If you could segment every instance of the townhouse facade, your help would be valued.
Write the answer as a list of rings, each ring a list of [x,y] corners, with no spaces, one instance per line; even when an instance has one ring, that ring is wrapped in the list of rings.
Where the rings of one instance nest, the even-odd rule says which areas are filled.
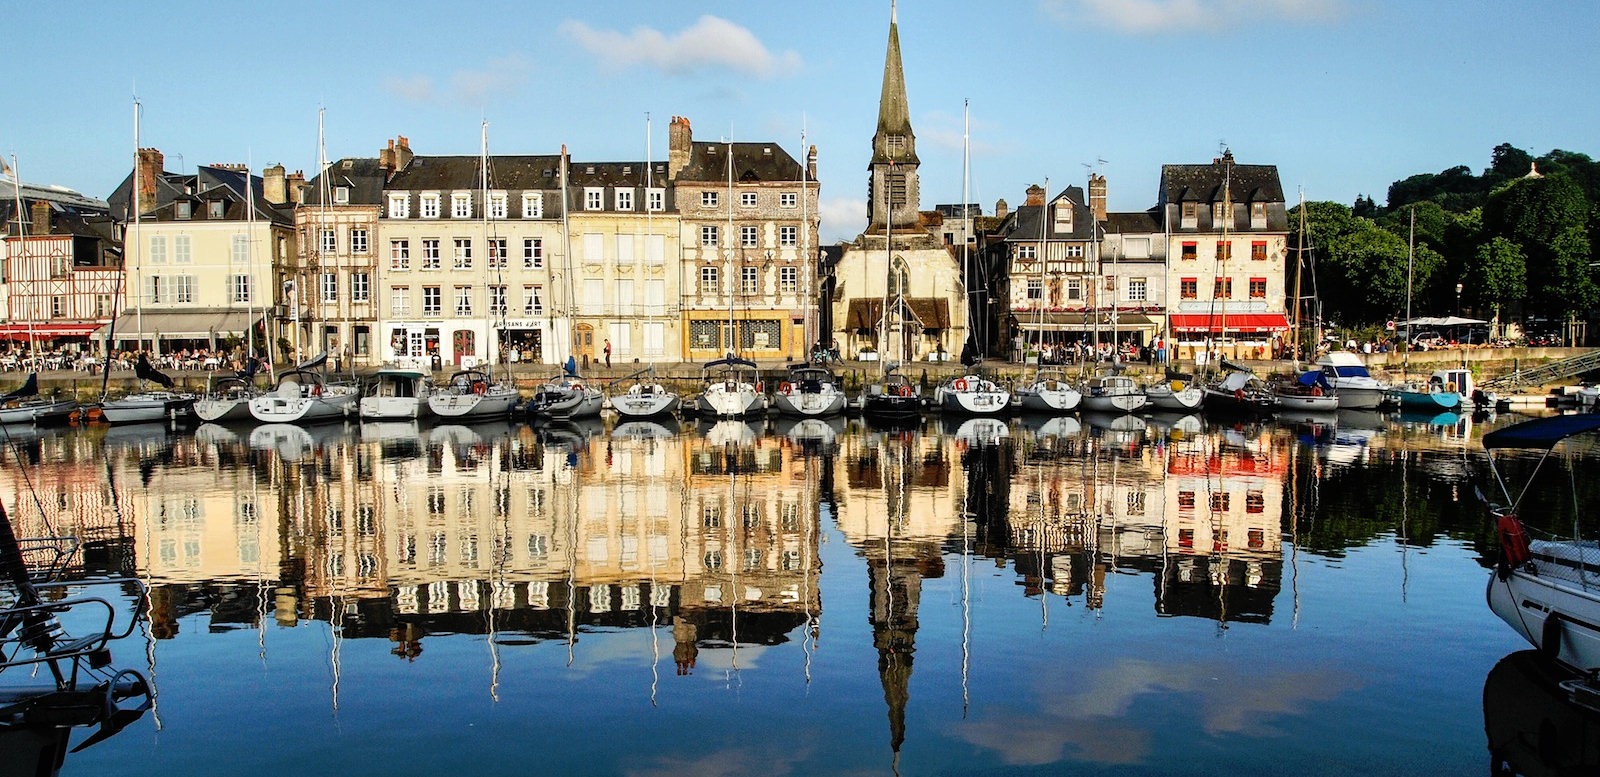
[[[120,253],[107,203],[58,187],[32,187],[13,178],[0,186],[11,194],[0,206],[4,238],[0,250],[0,339],[21,343],[87,337],[109,323],[121,290]]]

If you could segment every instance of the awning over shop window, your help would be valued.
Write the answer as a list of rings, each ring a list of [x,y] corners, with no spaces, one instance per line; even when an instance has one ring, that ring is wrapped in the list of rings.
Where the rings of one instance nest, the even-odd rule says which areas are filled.
[[[1110,312],[1098,312],[1076,311],[1074,312],[1053,312],[1037,313],[1019,312],[1013,314],[1019,328],[1030,331],[1083,331],[1097,327],[1108,330],[1114,325]],[[1118,313],[1114,323],[1117,328],[1134,329],[1151,326],[1153,322],[1145,313]]]
[[[116,321],[116,337],[134,339],[140,335],[165,339],[207,339],[213,336],[242,335],[251,322],[251,314],[245,311],[167,311],[153,312],[147,311],[141,314],[126,313]],[[105,335],[107,327],[102,325],[94,334],[101,337]],[[265,312],[257,312],[254,318],[258,321],[265,317]]]
[[[1227,332],[1238,333],[1261,333],[1285,331],[1289,328],[1287,320],[1283,314],[1254,314],[1243,313],[1223,315],[1185,314],[1176,314],[1169,316],[1170,327],[1177,332],[1193,333],[1198,332],[1221,332],[1225,323]]]
[[[53,321],[47,323],[39,324],[13,323],[0,325],[0,339],[25,341],[30,338],[45,339],[64,337],[79,337],[91,335],[102,325],[100,321],[78,322],[67,322]]]

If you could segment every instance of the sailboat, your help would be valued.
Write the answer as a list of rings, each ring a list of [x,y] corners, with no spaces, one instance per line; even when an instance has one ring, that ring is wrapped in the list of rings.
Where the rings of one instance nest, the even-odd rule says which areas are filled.
[[[30,373],[22,386],[0,397],[0,424],[32,423],[38,425],[66,422],[77,407],[76,401],[45,399],[38,397],[38,378],[36,371]],[[15,192],[15,202],[19,255],[25,256],[26,230],[23,225],[24,210],[20,190],[20,176],[16,171],[16,160],[13,155],[11,166]],[[30,352],[34,349],[30,327]]]
[[[357,412],[360,393],[355,385],[328,383],[324,373],[328,355],[324,353],[317,357],[278,374],[275,388],[250,400],[248,404],[252,416],[261,423],[300,424],[342,419]]]
[[[1055,414],[1071,412],[1079,405],[1082,395],[1067,379],[1064,371],[1057,369],[1046,370],[1036,367],[1033,379],[1017,390],[1014,401],[1026,412]],[[1049,261],[1049,244],[1045,237],[1046,232],[1048,204],[1039,208],[1039,242],[1036,254],[1040,269],[1041,297],[1037,305],[1038,329],[1041,346],[1043,337],[1044,299],[1047,287],[1045,269]],[[1042,349],[1036,347],[1037,358],[1043,361]],[[1045,191],[1049,193],[1049,179],[1045,178]]]
[[[580,418],[598,415],[606,402],[602,392],[578,374],[576,358],[570,354],[561,373],[547,380],[539,386],[526,408],[528,415],[555,418]],[[564,144],[562,148],[561,172],[564,256],[567,268],[569,311],[572,297],[570,284],[572,276],[567,184],[567,150]]]
[[[173,379],[153,367],[143,351],[142,324],[139,333],[139,354],[134,372],[141,385],[147,381],[159,384],[164,390],[136,392],[115,400],[101,402],[101,418],[112,424],[174,420],[191,417],[195,398],[192,394],[171,391],[175,385]],[[124,242],[137,248],[142,260],[143,248],[140,244],[139,229],[141,221],[139,158],[139,102],[135,100],[135,146],[136,150],[132,192],[130,201],[134,216],[133,225],[133,238]],[[136,320],[142,321],[142,291],[136,299]],[[126,256],[123,268],[123,285],[126,285]]]
[[[1408,381],[1403,385],[1392,388],[1387,396],[1389,401],[1398,404],[1402,410],[1437,412],[1454,410],[1461,407],[1464,383],[1446,379],[1443,371],[1437,371],[1425,382]],[[1414,345],[1411,341],[1412,295],[1412,274],[1414,258],[1415,212],[1413,207],[1411,214],[1408,242],[1407,300],[1405,338],[1403,345],[1403,372],[1408,370],[1410,349]]]
[[[1272,386],[1279,406],[1284,411],[1304,413],[1334,413],[1339,407],[1339,400],[1335,388],[1320,369],[1302,373],[1292,381],[1281,381]],[[1292,337],[1293,363],[1297,373],[1300,367],[1301,321],[1302,304],[1301,289],[1301,275],[1305,262],[1306,207],[1303,192],[1300,205],[1301,215],[1299,246],[1296,264]]]
[[[442,420],[463,420],[505,418],[520,399],[519,391],[510,383],[495,380],[486,370],[468,369],[453,373],[443,387],[429,392],[426,399],[427,410]],[[481,125],[480,171],[482,198],[483,229],[487,240],[489,229],[489,166],[487,150],[487,121]],[[565,202],[565,176],[563,172],[563,202]],[[566,151],[563,147],[563,170]],[[502,265],[506,257],[500,257]]]
[[[610,382],[607,387],[609,397],[606,401],[624,422],[673,414],[678,409],[681,400],[677,393],[667,388],[656,379],[654,362],[646,367],[622,378]],[[650,123],[647,116],[645,175],[645,190],[647,200],[653,187],[653,171],[650,141]],[[646,235],[645,242],[647,253],[653,233],[653,208],[646,207]]]
[[[245,335],[247,352],[245,369],[232,376],[208,378],[207,391],[195,400],[194,413],[203,422],[213,423],[248,420],[252,418],[249,407],[250,400],[260,396],[261,391],[255,384],[255,377],[260,366],[254,351],[254,283],[252,279],[251,293],[247,299],[248,323]],[[246,267],[250,278],[254,279],[255,269],[253,248],[255,233],[255,212],[254,185],[251,172],[247,170],[244,177],[246,192]]]
[[[962,363],[972,369],[965,374],[960,374],[948,380],[936,389],[934,401],[945,412],[963,415],[997,415],[1006,411],[1011,401],[1011,392],[981,375],[981,348],[977,337],[971,292],[967,291],[967,341],[963,346]],[[969,199],[967,192],[970,174],[970,125],[964,124],[963,182],[963,208]],[[970,283],[969,266],[969,241],[963,240],[961,280],[963,286]],[[964,121],[969,121],[969,113],[964,109]]]
[[[736,350],[729,350],[724,358],[705,363],[702,370],[703,391],[696,401],[696,408],[701,414],[721,418],[741,418],[766,414],[768,402],[759,379],[759,368],[754,362],[738,357]],[[727,243],[731,246],[733,233],[734,171],[733,165],[734,147],[731,141],[727,145],[728,171],[728,207]],[[733,281],[729,278],[728,287],[729,304],[727,328],[727,341],[730,349],[737,349],[740,341],[734,315],[735,295]]]

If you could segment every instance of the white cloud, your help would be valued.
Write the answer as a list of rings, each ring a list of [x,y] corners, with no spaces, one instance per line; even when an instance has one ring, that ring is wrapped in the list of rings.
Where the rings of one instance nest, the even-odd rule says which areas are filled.
[[[450,74],[446,80],[447,86],[441,91],[431,76],[419,75],[408,77],[392,76],[385,80],[385,88],[392,94],[409,102],[432,105],[448,102],[467,107],[481,107],[494,97],[513,93],[527,81],[531,64],[522,56],[515,54],[489,61],[482,69],[460,69]]]
[[[1337,18],[1344,12],[1346,0],[1042,0],[1041,7],[1049,14],[1067,23],[1087,22],[1135,34],[1193,31],[1216,31],[1270,21],[1284,21],[1292,23],[1317,23]]]
[[[705,15],[688,28],[671,35],[647,27],[638,27],[626,34],[619,31],[595,29],[580,21],[571,20],[561,23],[559,31],[599,58],[602,64],[614,70],[621,70],[635,66],[653,67],[667,73],[682,74],[708,69],[723,68],[760,77],[770,77],[781,70],[790,70],[800,67],[800,56],[792,50],[774,54],[748,29],[718,17]]]
[[[865,198],[838,197],[821,199],[818,204],[819,216],[821,221],[819,229],[819,240],[825,245],[830,245],[841,241],[854,239],[867,226],[867,210]]]

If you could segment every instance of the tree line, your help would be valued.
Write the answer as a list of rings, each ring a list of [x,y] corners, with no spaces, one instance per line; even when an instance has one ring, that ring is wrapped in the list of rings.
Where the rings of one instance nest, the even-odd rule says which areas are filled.
[[[1360,328],[1405,315],[1409,257],[1413,315],[1462,314],[1501,321],[1560,321],[1591,318],[1600,299],[1596,250],[1600,243],[1600,164],[1584,154],[1555,149],[1537,158],[1505,142],[1493,149],[1489,166],[1478,175],[1465,166],[1410,176],[1389,186],[1386,205],[1378,206],[1370,196],[1359,196],[1352,207],[1333,202],[1305,202],[1306,267],[1312,268],[1325,322],[1345,328]],[[1299,205],[1290,210],[1290,256],[1301,244]],[[1408,245],[1414,224],[1414,251]]]

